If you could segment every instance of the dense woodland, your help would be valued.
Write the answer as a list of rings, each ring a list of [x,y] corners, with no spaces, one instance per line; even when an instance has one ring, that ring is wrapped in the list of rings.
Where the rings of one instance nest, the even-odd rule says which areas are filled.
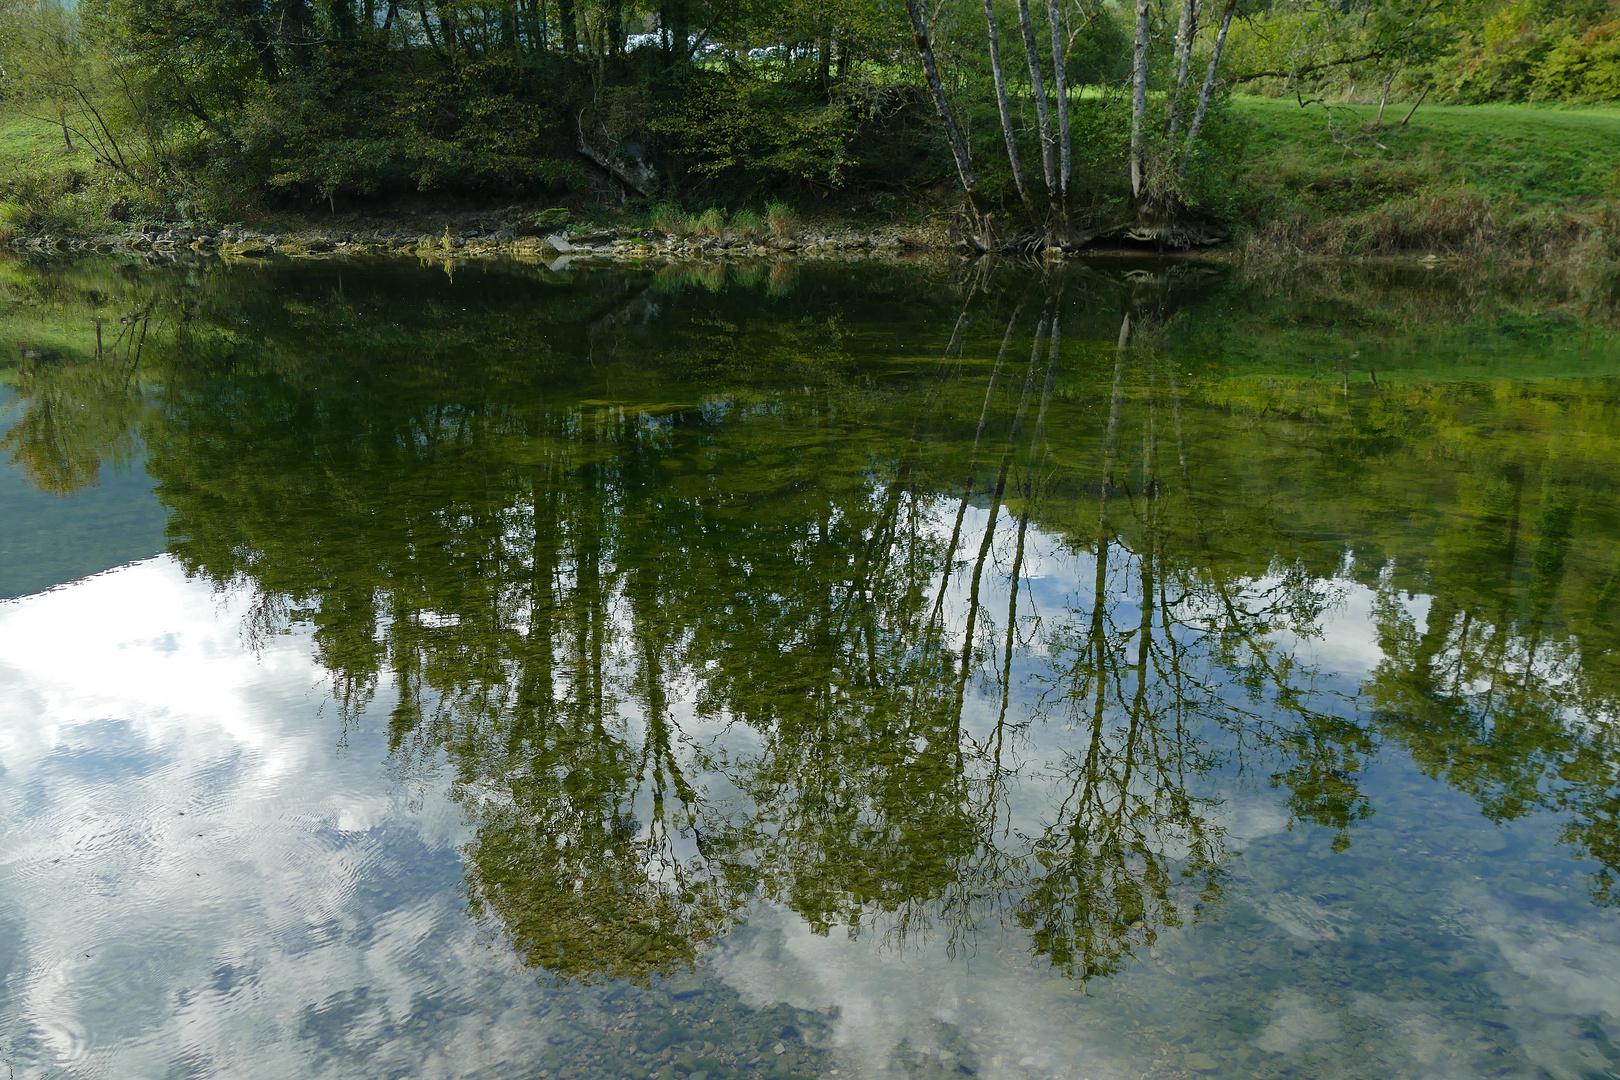
[[[0,11],[4,96],[17,114],[56,126],[83,165],[70,175],[41,173],[34,183],[63,185],[100,220],[234,218],[249,205],[347,208],[418,196],[545,201],[588,199],[689,206],[835,201],[877,209],[963,208],[981,233],[1034,231],[1061,241],[1119,222],[1160,235],[1229,217],[1232,169],[1244,152],[1244,130],[1222,111],[1234,91],[1290,96],[1332,118],[1335,104],[1358,100],[1374,126],[1399,124],[1412,102],[1600,101],[1620,98],[1620,16],[1603,0],[991,0],[653,0],[8,0]],[[10,206],[38,196],[10,180]]]

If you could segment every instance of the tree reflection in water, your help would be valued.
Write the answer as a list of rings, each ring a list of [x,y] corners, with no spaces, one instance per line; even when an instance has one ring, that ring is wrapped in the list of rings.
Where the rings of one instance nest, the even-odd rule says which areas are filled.
[[[277,271],[129,276],[84,270],[41,276],[29,288],[80,330],[68,343],[15,345],[11,365],[25,406],[4,443],[40,487],[68,493],[139,443],[170,515],[171,548],[190,572],[255,594],[254,635],[308,623],[347,725],[387,698],[394,766],[405,779],[445,766],[478,829],[465,863],[472,908],[497,921],[527,962],[563,978],[643,977],[687,966],[759,902],[786,905],[817,929],[934,938],[968,951],[984,928],[1017,923],[1036,955],[1080,981],[1114,974],[1139,948],[1219,903],[1229,855],[1220,791],[1252,775],[1282,789],[1294,819],[1333,829],[1341,851],[1372,809],[1357,776],[1379,747],[1398,746],[1501,822],[1544,808],[1561,815],[1567,840],[1599,862],[1593,898],[1608,903],[1620,857],[1615,735],[1616,387],[1612,380],[1484,385],[1421,379],[1350,385],[1347,361],[1324,377],[1269,377],[1229,358],[1252,323],[1215,335],[1201,313],[1248,293],[1179,272],[929,284],[904,275],[860,281],[861,301],[772,273],[764,308],[754,288],[601,274],[540,287],[524,277],[428,288],[400,270],[263,280]],[[1371,588],[1380,662],[1362,685],[1309,658],[1349,590]],[[120,314],[116,342],[85,345],[109,310]]]

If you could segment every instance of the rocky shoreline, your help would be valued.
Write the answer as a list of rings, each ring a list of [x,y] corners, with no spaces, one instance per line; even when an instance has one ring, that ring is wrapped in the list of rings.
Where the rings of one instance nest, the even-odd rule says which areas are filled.
[[[650,228],[634,232],[559,230],[525,236],[509,226],[414,234],[394,229],[272,232],[236,227],[175,226],[88,238],[40,236],[14,239],[9,246],[17,252],[71,252],[138,255],[157,258],[190,254],[230,259],[407,256],[433,260],[510,257],[543,262],[558,270],[578,261],[642,262],[649,261],[711,262],[732,259],[901,259],[969,253],[967,243],[953,242],[940,230],[889,228],[869,230],[801,230],[790,236],[677,235]]]

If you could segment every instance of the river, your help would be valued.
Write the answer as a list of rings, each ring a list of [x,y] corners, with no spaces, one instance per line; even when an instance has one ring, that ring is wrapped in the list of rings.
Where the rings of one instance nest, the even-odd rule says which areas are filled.
[[[1144,259],[1062,267],[807,265],[611,268],[333,261],[151,266],[92,260],[6,263],[0,289],[0,1059],[16,1078],[522,1077],[543,1080],[1167,1080],[1171,1078],[1586,1078],[1620,1072],[1620,355],[1607,302],[1577,288],[1447,267],[1258,271]]]

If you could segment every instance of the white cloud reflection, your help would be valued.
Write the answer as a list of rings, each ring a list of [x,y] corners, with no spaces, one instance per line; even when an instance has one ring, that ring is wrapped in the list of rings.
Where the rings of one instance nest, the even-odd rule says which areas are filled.
[[[472,1076],[515,1071],[546,1034],[536,1016],[534,976],[479,941],[458,896],[460,810],[433,794],[415,802],[387,779],[380,740],[354,737],[340,754],[335,720],[321,716],[327,682],[303,633],[270,639],[256,655],[241,643],[239,599],[187,580],[173,559],[161,557],[0,607],[0,810],[6,842],[0,860],[0,923],[15,945],[0,994],[0,1055],[19,1076],[145,1077]]]
[[[353,731],[340,751],[338,721],[306,631],[244,643],[244,596],[189,579],[165,556],[0,607],[0,1058],[20,1077],[491,1077],[532,1074],[559,1022],[551,992],[463,912],[460,846],[470,838],[460,808],[432,785],[407,791],[392,778],[380,729]],[[1490,1051],[1466,1026],[1405,1000],[1284,985],[1261,993],[1208,974],[1188,982],[1207,943],[1202,928],[1163,932],[1155,957],[1087,990],[1054,975],[1015,926],[990,927],[972,955],[949,955],[938,940],[885,949],[882,919],[859,935],[817,935],[792,911],[764,904],[714,955],[712,974],[751,1004],[838,1010],[832,1031],[844,1077],[896,1076],[897,1053],[939,1059],[964,1042],[973,1046],[982,1080],[1135,1080],[1205,1071],[1195,1045],[1160,1054],[1136,1023],[1199,1025],[1179,1018],[1185,1008],[1238,1011],[1232,996],[1254,997],[1247,1047],[1256,1054],[1305,1059],[1370,1028],[1395,1064],[1378,1076],[1461,1076]],[[1511,1010],[1528,1065],[1560,1077],[1600,1063],[1567,1016],[1620,1017],[1615,921],[1588,918],[1576,929],[1470,894],[1472,938],[1487,950],[1485,981]],[[1289,822],[1274,793],[1251,787],[1213,811],[1248,872],[1273,859],[1278,887],[1244,886],[1259,925],[1300,955],[1368,933],[1318,900],[1283,889],[1297,865],[1281,847]],[[1301,646],[1353,681],[1380,660],[1365,587],[1347,584],[1321,635]],[[1089,603],[1087,562],[1032,534],[1026,613],[1048,615]],[[1010,828],[1035,831],[1049,810],[1051,776],[1042,768],[1009,803]],[[1063,748],[1062,724],[1033,733],[1026,752],[1042,761]],[[689,730],[709,738],[721,728],[674,703]],[[982,702],[969,708],[969,727],[982,738],[989,720]],[[386,715],[391,691],[383,684],[371,715]],[[1392,788],[1385,789],[1388,821],[1401,815]],[[1003,611],[1007,596],[988,589],[986,606]]]

